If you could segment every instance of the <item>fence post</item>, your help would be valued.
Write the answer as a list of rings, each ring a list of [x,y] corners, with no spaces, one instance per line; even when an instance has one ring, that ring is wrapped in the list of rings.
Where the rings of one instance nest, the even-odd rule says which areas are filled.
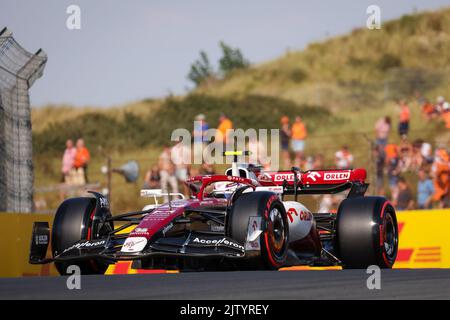
[[[31,111],[28,90],[42,74],[47,60],[46,52],[39,50],[34,54],[27,51],[13,38],[12,33],[5,27],[0,33],[0,211],[19,212],[31,212],[33,208],[33,174],[32,151]]]

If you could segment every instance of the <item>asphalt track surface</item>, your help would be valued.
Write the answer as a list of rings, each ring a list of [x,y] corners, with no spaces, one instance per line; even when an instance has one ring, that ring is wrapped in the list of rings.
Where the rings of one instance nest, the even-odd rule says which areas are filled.
[[[204,272],[169,274],[152,274],[101,276],[82,276],[80,290],[68,290],[66,284],[67,277],[0,278],[0,299],[165,299],[274,299],[450,299],[450,269],[419,269],[414,270],[383,270],[381,274],[381,290],[369,290],[366,285],[368,276],[365,270],[309,271],[286,271]]]

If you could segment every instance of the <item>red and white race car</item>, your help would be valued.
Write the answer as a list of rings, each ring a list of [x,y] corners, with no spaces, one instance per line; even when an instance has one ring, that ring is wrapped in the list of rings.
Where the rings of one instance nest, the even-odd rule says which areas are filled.
[[[172,199],[160,205],[156,203],[140,211],[115,215],[111,214],[107,198],[92,191],[93,197],[79,197],[65,200],[57,210],[51,231],[47,222],[38,222],[34,224],[29,262],[33,264],[54,262],[59,272],[65,275],[68,265],[78,265],[83,274],[103,274],[109,265],[121,260],[133,260],[132,267],[151,269],[208,270],[259,269],[277,269],[282,267],[300,265],[341,266],[345,268],[365,268],[371,265],[376,265],[382,268],[391,268],[395,261],[398,248],[398,229],[394,207],[383,197],[364,196],[368,186],[365,169],[300,171],[294,167],[290,171],[265,172],[257,166],[235,163],[224,175],[198,176],[185,181],[191,190],[191,198]],[[303,195],[320,194],[332,194],[348,190],[347,198],[340,203],[337,213],[316,213],[309,210],[299,200]],[[149,197],[176,196],[156,190],[142,190],[140,195]],[[50,239],[53,257],[45,258]],[[131,232],[125,233],[119,232],[130,228]]]

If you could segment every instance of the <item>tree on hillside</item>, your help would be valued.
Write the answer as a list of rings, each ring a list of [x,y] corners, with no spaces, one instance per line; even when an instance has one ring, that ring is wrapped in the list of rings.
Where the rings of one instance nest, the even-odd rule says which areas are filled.
[[[212,77],[214,73],[209,61],[209,59],[205,51],[200,51],[200,58],[195,61],[191,66],[190,71],[188,74],[188,79],[195,83],[196,86],[198,86],[205,81]]]
[[[247,59],[245,59],[239,48],[233,48],[222,41],[219,44],[222,51],[222,56],[219,61],[219,71],[222,76],[226,76],[234,70],[239,69],[243,69],[248,67],[250,63]],[[187,78],[193,82],[197,87],[206,81],[211,80],[219,74],[214,71],[210,63],[207,55],[205,51],[200,51],[200,58],[195,61],[191,66],[190,71],[188,74]]]
[[[219,61],[219,66],[220,70],[224,76],[228,75],[232,71],[236,69],[241,69],[248,68],[249,64],[248,60],[244,58],[239,48],[233,48],[221,41],[219,44],[222,51],[222,56]]]

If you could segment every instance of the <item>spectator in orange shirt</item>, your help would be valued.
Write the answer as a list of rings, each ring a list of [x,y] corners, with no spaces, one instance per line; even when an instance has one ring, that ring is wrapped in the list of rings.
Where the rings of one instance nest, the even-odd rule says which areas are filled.
[[[226,145],[231,142],[230,139],[229,132],[226,132],[229,130],[233,128],[233,124],[231,120],[224,114],[221,114],[220,118],[219,119],[219,125],[217,129],[219,132],[217,139],[218,142],[222,141]]]
[[[422,110],[423,114],[427,120],[428,120],[432,119],[435,113],[435,106],[427,100],[426,100],[422,107]]]
[[[291,138],[292,136],[291,144],[292,148],[295,153],[296,165],[301,166],[303,162],[303,154],[305,146],[305,142],[304,141],[307,135],[307,132],[306,127],[302,121],[300,116],[295,117],[295,121],[292,126],[291,131]]]
[[[80,139],[77,140],[76,145],[77,150],[76,151],[74,162],[74,168],[78,170],[79,169],[83,169],[84,173],[85,184],[86,183],[88,183],[88,179],[87,174],[88,163],[90,160],[90,154],[87,148],[85,147],[84,140],[80,138]]]
[[[408,106],[404,100],[401,100],[399,103],[401,109],[400,114],[398,130],[400,136],[407,136],[409,129],[410,114],[410,110]]]
[[[445,102],[444,105],[442,115],[441,115],[447,129],[450,129],[450,104],[447,102]]]
[[[386,145],[385,149],[386,161],[389,161],[393,159],[398,157],[398,147],[396,144],[392,143]]]
[[[391,191],[391,194],[395,194],[397,189],[397,185],[399,173],[399,153],[398,146],[395,144],[390,143],[392,144],[388,144],[385,148],[385,156],[387,168],[387,174],[389,182],[389,186]]]
[[[441,171],[437,177],[436,178],[434,186],[435,188],[434,200],[438,201],[438,207],[441,208],[446,208],[450,207],[450,170],[446,170],[448,171]]]
[[[441,149],[436,150],[436,154],[435,161],[432,168],[433,173],[434,177],[434,185],[435,193],[432,199],[438,202],[438,207],[443,208],[450,206],[450,178],[449,180],[450,172],[450,156],[444,148],[439,148]]]

